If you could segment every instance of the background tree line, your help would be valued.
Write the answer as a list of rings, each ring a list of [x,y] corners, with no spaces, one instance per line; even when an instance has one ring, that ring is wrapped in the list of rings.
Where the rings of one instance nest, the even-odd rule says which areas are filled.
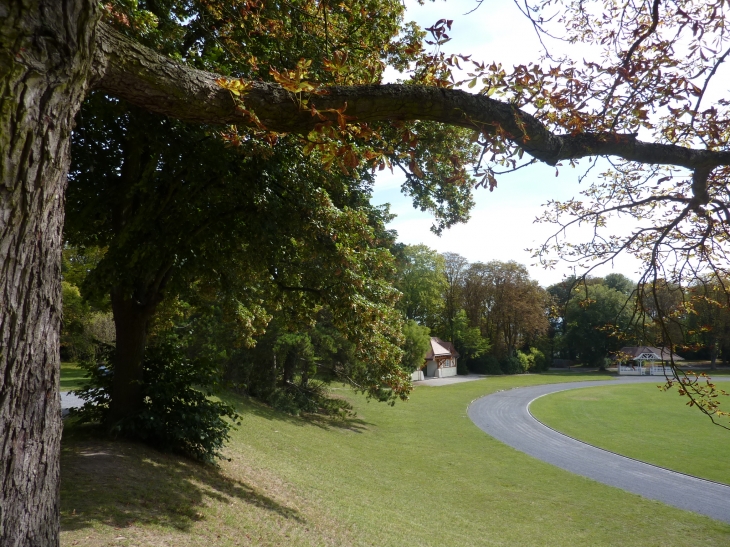
[[[395,249],[398,268],[397,288],[403,293],[397,307],[411,325],[410,333],[406,332],[406,339],[413,338],[415,331],[424,339],[431,335],[453,342],[461,356],[458,362],[459,373],[476,372],[492,374],[519,373],[529,370],[543,370],[549,367],[549,357],[541,349],[546,347],[552,298],[537,282],[531,279],[525,267],[515,262],[470,263],[463,257],[455,253],[440,254],[424,245],[400,246]],[[418,366],[423,364],[424,349]]]
[[[730,317],[724,297],[723,280],[708,275],[685,287],[663,281],[658,282],[656,294],[640,292],[638,284],[622,274],[612,273],[603,277],[569,278],[545,288],[530,278],[526,267],[515,262],[470,263],[455,252],[441,254],[423,245],[395,247],[398,269],[397,288],[403,293],[397,307],[411,325],[405,334],[411,348],[418,339],[424,349],[429,334],[453,342],[461,355],[459,371],[495,374],[546,370],[556,359],[559,364],[581,364],[602,369],[611,363],[610,357],[626,346],[644,345],[673,347],[685,358],[710,360],[713,369],[718,359],[730,361]],[[410,368],[421,365],[414,353]]]

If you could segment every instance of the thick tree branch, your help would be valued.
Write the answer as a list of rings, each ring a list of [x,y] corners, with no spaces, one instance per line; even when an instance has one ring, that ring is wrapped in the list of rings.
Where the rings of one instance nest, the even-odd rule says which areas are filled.
[[[407,85],[378,85],[329,87],[326,95],[308,97],[319,111],[346,107],[345,114],[358,122],[427,120],[489,132],[498,132],[539,160],[553,166],[560,161],[598,155],[615,156],[640,163],[671,165],[706,170],[722,165],[730,165],[730,151],[696,150],[675,145],[643,142],[630,135],[611,133],[554,134],[535,117],[507,103],[459,90]],[[104,25],[98,26],[97,88],[148,110],[193,123],[252,125],[249,117],[238,109],[230,94],[215,82],[218,75],[194,69],[160,55]],[[246,108],[254,112],[267,129],[278,132],[307,133],[321,120],[302,108],[294,96],[275,84],[255,81],[244,99]]]

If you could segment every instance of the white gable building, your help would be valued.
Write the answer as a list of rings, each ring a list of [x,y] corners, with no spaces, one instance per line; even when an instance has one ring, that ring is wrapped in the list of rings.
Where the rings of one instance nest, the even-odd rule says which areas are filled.
[[[665,363],[683,361],[685,360],[678,355],[670,352],[668,349],[648,346],[640,346],[636,347],[623,347],[614,358],[617,362],[617,370],[620,375],[665,375],[670,373],[669,365]]]
[[[442,378],[457,375],[457,362],[459,355],[451,342],[446,342],[437,337],[431,337],[430,342],[430,349],[425,356],[424,363],[421,368],[412,373],[412,381],[418,381],[427,378]]]

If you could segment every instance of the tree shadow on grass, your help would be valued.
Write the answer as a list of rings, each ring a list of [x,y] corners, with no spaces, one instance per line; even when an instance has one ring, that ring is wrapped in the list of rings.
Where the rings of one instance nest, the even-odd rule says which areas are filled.
[[[562,376],[574,378],[579,377],[584,377],[588,378],[595,377],[598,379],[614,377],[618,378],[619,376],[615,373],[606,370],[602,371],[591,369],[577,369],[553,370],[542,372],[539,374],[551,377],[556,376]]]
[[[374,425],[354,415],[346,416],[331,416],[319,414],[305,414],[301,416],[295,416],[275,409],[261,402],[246,396],[227,394],[219,396],[222,400],[231,405],[241,414],[251,414],[270,421],[278,421],[299,427],[314,426],[326,430],[337,430],[361,433]]]
[[[229,504],[234,498],[284,518],[304,522],[298,512],[274,500],[246,483],[225,476],[212,466],[206,466],[174,455],[164,454],[140,444],[94,438],[76,426],[71,435],[66,435],[63,442],[61,461],[61,526],[64,531],[78,530],[98,523],[118,528],[146,524],[174,528],[185,532],[195,522],[203,519],[202,509],[210,501]]]

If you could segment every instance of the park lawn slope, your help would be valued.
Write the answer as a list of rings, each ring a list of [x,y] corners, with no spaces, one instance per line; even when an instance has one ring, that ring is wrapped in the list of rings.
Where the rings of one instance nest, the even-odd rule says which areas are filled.
[[[62,362],[61,365],[60,392],[66,392],[79,389],[83,386],[87,378],[85,370],[78,366],[78,364],[74,362]]]
[[[655,384],[634,384],[618,386],[606,386],[565,391],[541,397],[531,404],[530,411],[538,419],[547,425],[570,436],[599,447],[650,463],[707,479],[730,484],[730,431],[712,424],[711,420],[694,408],[687,407],[687,398],[678,396],[676,390],[660,391]],[[730,427],[730,419],[717,419]]]
[[[466,409],[471,400],[498,390],[541,383],[567,381],[566,377],[530,375],[492,378],[444,387],[416,387],[410,402],[393,407],[364,400],[345,388],[335,392],[353,402],[359,416],[350,422],[335,423],[289,417],[249,400],[234,399],[243,415],[241,428],[234,432],[219,471],[130,443],[114,443],[87,438],[79,428],[70,427],[63,444],[62,477],[62,545],[209,546],[257,545],[498,546],[631,545],[654,546],[712,546],[730,543],[730,526],[576,476],[533,459],[487,436],[468,419]]]

